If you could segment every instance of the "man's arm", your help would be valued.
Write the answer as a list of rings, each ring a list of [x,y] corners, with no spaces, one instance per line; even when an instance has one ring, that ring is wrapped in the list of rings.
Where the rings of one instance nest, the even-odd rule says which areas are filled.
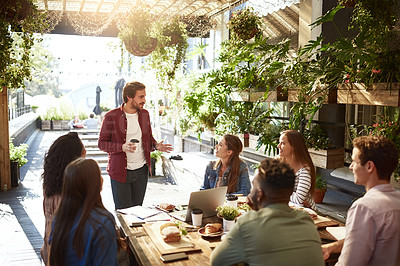
[[[322,245],[322,249],[323,255],[324,260],[327,260],[329,258],[332,253],[340,253],[343,247],[344,241],[344,239],[331,243]]]
[[[224,240],[215,248],[211,255],[211,266],[217,266],[230,265],[242,262],[245,262],[244,249],[244,241],[239,229],[239,224],[235,224],[235,225],[226,236]]]
[[[123,152],[123,150],[122,146],[124,143],[113,142],[112,139],[112,134],[118,134],[115,130],[114,124],[118,122],[117,121],[113,121],[113,117],[110,115],[106,115],[103,120],[101,128],[99,135],[98,145],[99,149],[110,154],[116,153]]]

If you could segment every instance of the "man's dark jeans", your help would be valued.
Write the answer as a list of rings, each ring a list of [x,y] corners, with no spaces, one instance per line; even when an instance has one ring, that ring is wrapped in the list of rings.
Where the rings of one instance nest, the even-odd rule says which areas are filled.
[[[111,185],[112,191],[115,207],[115,209],[121,209],[139,205],[142,205],[144,198],[147,186],[148,178],[148,167],[146,163],[144,166],[138,169],[134,170],[127,170],[127,174],[126,183],[121,183],[112,179],[111,180]]]

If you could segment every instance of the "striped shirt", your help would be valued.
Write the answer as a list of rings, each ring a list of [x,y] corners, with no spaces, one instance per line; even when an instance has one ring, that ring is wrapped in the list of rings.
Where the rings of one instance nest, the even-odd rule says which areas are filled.
[[[309,203],[312,209],[316,209],[316,205],[314,201],[310,192],[311,184],[311,176],[310,171],[308,167],[303,167],[297,171],[296,176],[294,190],[290,198],[290,201],[294,203],[299,205],[303,205],[303,202],[306,201]]]

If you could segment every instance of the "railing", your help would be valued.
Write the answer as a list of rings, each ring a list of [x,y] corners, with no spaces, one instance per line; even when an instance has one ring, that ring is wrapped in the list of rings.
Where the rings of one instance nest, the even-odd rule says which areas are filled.
[[[23,115],[24,114],[31,112],[32,110],[30,105],[24,105],[26,106],[15,108],[9,108],[9,121]]]

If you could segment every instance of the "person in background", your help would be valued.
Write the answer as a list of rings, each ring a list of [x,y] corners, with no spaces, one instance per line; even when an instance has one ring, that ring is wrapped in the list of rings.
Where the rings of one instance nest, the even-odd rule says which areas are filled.
[[[72,132],[59,137],[50,147],[44,158],[44,171],[42,175],[43,183],[43,208],[45,219],[45,225],[44,242],[41,251],[41,255],[44,262],[47,263],[48,253],[48,240],[54,215],[61,199],[61,195],[63,182],[63,172],[67,165],[72,161],[80,157],[85,157],[86,153],[84,146],[77,133]]]
[[[156,149],[166,153],[172,151],[172,146],[169,144],[157,143],[153,137],[152,132],[149,114],[144,108],[146,94],[145,85],[139,82],[128,82],[123,89],[123,96],[124,102],[121,106],[106,113],[103,120],[99,136],[98,145],[99,149],[108,153],[109,155],[107,170],[111,179],[111,185],[114,202],[116,209],[122,209],[138,205],[142,205],[144,198],[148,180],[149,168],[151,165],[150,156],[150,152]]]
[[[281,133],[278,147],[279,153],[278,158],[283,160],[285,162],[293,169],[296,174],[296,178],[294,191],[290,198],[290,202],[303,206],[315,209],[316,205],[312,197],[314,190],[316,179],[316,175],[315,168],[307,148],[303,137],[297,130],[286,130]]]
[[[240,139],[236,136],[227,134],[223,136],[222,140],[215,146],[215,156],[219,158],[218,160],[212,161],[207,165],[204,177],[204,181],[201,190],[224,186],[228,186],[227,192],[230,194],[237,194],[248,195],[250,191],[251,187],[249,176],[248,168],[245,162],[240,159],[239,156],[243,149],[243,145]]]
[[[339,257],[337,265],[355,265],[359,266],[368,265],[400,265],[400,191],[395,190],[390,183],[390,179],[393,172],[398,164],[398,151],[394,143],[385,137],[369,135],[360,137],[353,140],[353,145],[352,162],[349,169],[353,171],[355,184],[364,186],[366,191],[365,195],[354,202],[348,211],[346,222],[346,234],[344,239],[336,242],[323,245],[324,259],[328,259],[331,253],[341,253]]]
[[[260,163],[257,176],[252,180],[253,186],[247,198],[252,210],[238,218],[236,223],[223,240],[214,250],[211,255],[211,265],[231,265],[239,263],[246,263],[250,265],[259,265],[284,266],[288,265],[307,266],[320,266],[324,265],[321,247],[321,241],[315,225],[308,214],[299,210],[293,210],[288,204],[295,182],[295,174],[289,165],[276,159],[265,159]]]
[[[52,229],[49,241],[50,245],[49,265],[118,265],[117,256],[119,239],[117,232],[115,220],[112,214],[106,210],[102,202],[101,195],[103,180],[99,166],[93,159],[78,158],[69,164],[65,169],[63,186],[60,204],[53,221]]]
[[[99,125],[99,121],[93,117],[95,117],[95,114],[94,113],[90,113],[89,118],[90,119],[86,119],[83,124],[85,126],[89,129],[97,129]]]
[[[75,115],[74,119],[71,120],[68,124],[68,126],[71,128],[69,129],[78,128],[83,128],[82,121],[80,120],[79,115]]]

